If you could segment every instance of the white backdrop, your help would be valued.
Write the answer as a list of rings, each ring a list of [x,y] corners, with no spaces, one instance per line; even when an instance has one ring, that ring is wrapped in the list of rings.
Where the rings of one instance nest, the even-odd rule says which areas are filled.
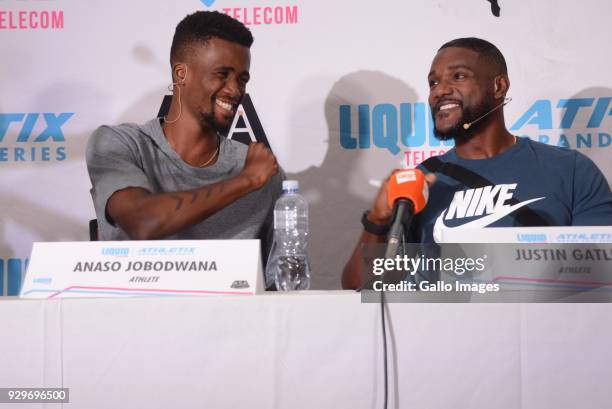
[[[315,288],[338,288],[340,272],[360,231],[359,216],[369,206],[376,190],[371,181],[379,180],[401,162],[413,166],[431,152],[449,148],[429,143],[430,126],[425,109],[428,91],[426,78],[434,53],[445,41],[462,36],[477,36],[495,43],[507,58],[513,100],[506,108],[507,125],[518,135],[576,148],[590,156],[611,180],[612,110],[612,61],[609,50],[611,3],[605,0],[500,1],[501,17],[494,17],[487,0],[352,1],[294,0],[177,0],[170,2],[99,0],[0,0],[0,37],[3,51],[0,67],[0,207],[0,249],[2,294],[15,287],[16,276],[25,269],[33,241],[87,240],[87,222],[94,217],[84,155],[88,135],[100,124],[143,122],[155,116],[170,80],[169,49],[175,26],[186,14],[203,9],[225,11],[247,22],[255,37],[249,92],[273,150],[289,176],[299,179],[311,206],[311,233],[310,252]],[[359,141],[358,105],[370,123]]]

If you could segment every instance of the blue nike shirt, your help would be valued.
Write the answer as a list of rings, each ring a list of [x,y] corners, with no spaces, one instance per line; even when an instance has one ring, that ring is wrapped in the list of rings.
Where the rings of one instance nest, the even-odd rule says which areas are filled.
[[[604,175],[588,157],[574,150],[555,147],[532,141],[526,138],[518,138],[517,143],[506,151],[492,158],[475,160],[460,158],[453,149],[437,158],[442,161],[455,164],[465,168],[490,181],[491,185],[472,188],[449,176],[436,172],[437,180],[430,190],[430,195],[426,208],[414,218],[411,228],[410,241],[421,242],[434,242],[434,232],[442,228],[464,228],[513,227],[531,225],[569,226],[612,225],[612,194]],[[520,213],[536,213],[535,218],[523,218],[516,216]],[[428,172],[421,164],[420,170]]]

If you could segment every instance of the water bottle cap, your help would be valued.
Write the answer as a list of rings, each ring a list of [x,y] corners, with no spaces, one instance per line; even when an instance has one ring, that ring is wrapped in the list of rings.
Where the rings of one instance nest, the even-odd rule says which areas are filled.
[[[296,180],[284,180],[282,183],[282,187],[283,191],[298,191],[299,189],[299,182]]]

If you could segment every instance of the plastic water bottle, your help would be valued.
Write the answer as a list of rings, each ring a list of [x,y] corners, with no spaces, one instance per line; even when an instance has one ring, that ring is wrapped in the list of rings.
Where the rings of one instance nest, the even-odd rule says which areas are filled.
[[[308,220],[308,203],[299,193],[299,182],[294,180],[287,180],[282,183],[283,193],[276,203],[274,210],[274,239],[266,268],[266,276],[268,280],[274,280],[277,290],[281,291],[296,290],[307,290],[310,285],[310,269],[307,256]]]

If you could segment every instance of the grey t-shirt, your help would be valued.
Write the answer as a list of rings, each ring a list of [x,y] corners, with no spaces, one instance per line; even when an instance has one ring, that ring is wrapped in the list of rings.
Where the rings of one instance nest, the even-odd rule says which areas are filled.
[[[204,168],[194,167],[186,163],[169,145],[162,129],[159,119],[154,119],[142,125],[124,124],[117,126],[102,126],[93,133],[88,142],[86,159],[92,186],[91,192],[96,212],[101,240],[129,240],[128,235],[110,220],[105,210],[107,202],[113,193],[127,187],[141,187],[153,193],[181,191],[202,187],[224,180],[239,173],[243,168],[247,151],[247,145],[221,137],[219,157],[214,165]],[[279,171],[260,189],[244,196],[197,224],[165,239],[261,239],[263,259],[267,257],[273,230],[273,207],[282,190],[283,172]]]

